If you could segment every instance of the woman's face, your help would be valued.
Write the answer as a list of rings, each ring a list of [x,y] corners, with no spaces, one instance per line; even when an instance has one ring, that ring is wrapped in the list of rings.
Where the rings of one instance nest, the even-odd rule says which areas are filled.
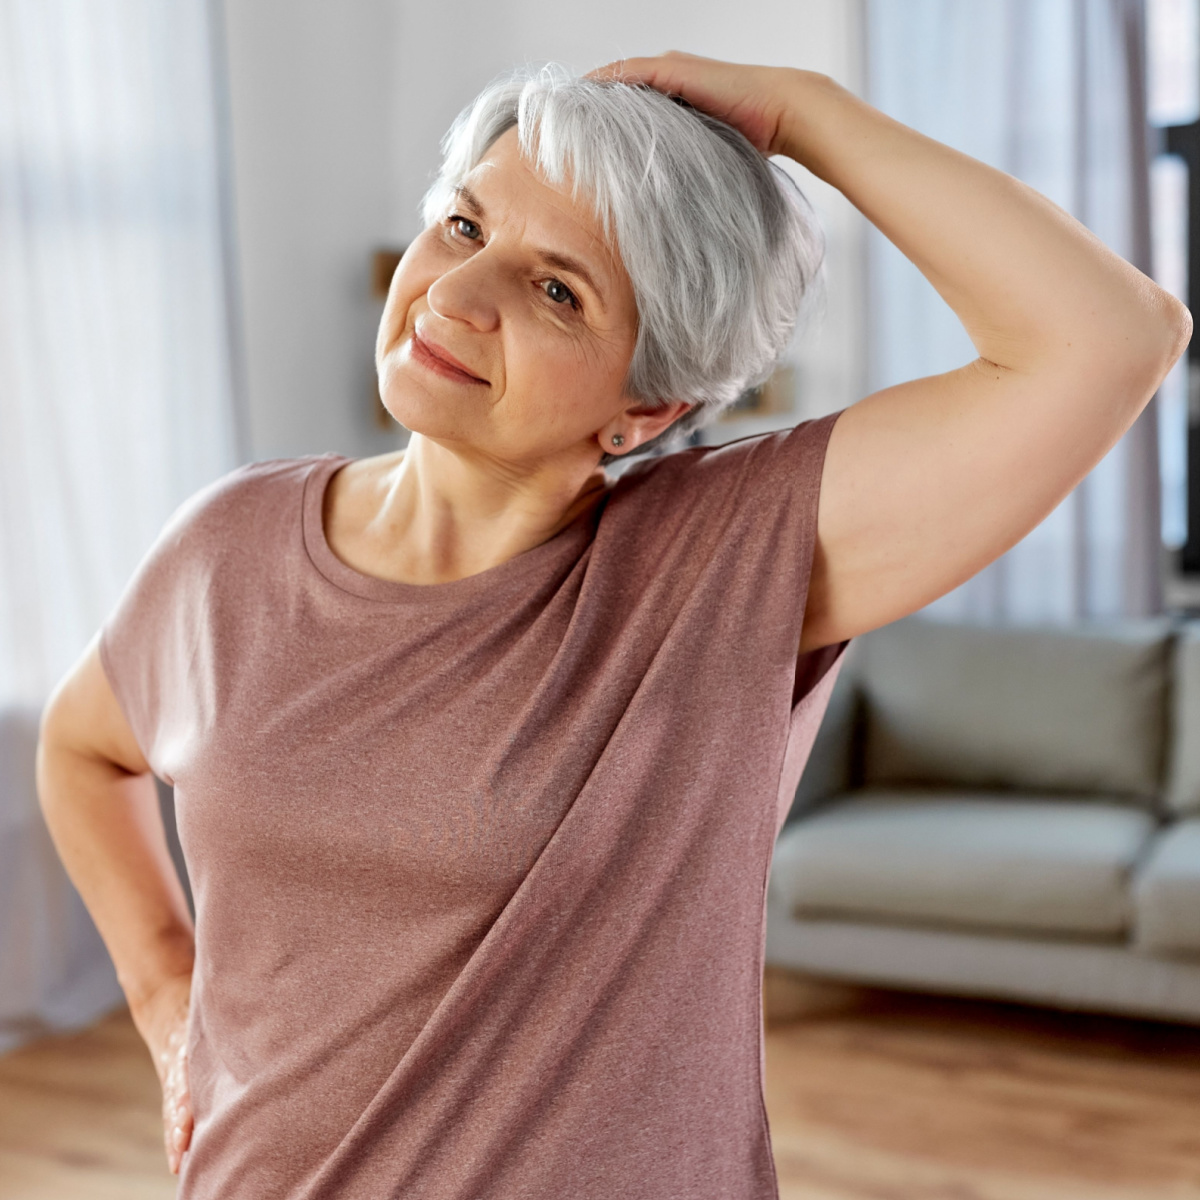
[[[637,313],[631,282],[587,202],[546,183],[520,155],[515,128],[498,138],[436,221],[412,242],[393,277],[379,331],[376,354],[382,400],[393,416],[411,430],[506,463],[535,465],[565,453],[596,459],[599,449],[611,449],[611,433],[623,433],[626,450],[662,431],[687,405],[648,410],[623,391],[637,333]]]

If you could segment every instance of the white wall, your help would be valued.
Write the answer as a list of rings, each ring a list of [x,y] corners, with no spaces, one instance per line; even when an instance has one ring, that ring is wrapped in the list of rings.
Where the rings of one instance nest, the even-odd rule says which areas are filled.
[[[399,435],[379,432],[372,426],[373,345],[379,305],[369,295],[369,254],[389,233],[393,171],[388,132],[398,9],[393,0],[224,0],[233,148],[234,197],[244,332],[251,457],[258,459],[334,450],[357,457],[396,447]]]
[[[827,72],[857,92],[862,87],[860,0],[743,0],[735,5],[708,0],[614,0],[587,5],[546,0],[467,0],[451,5],[406,0],[224,0],[231,85],[236,214],[244,316],[252,456],[258,458],[334,450],[357,456],[392,449],[400,437],[376,431],[371,417],[372,342],[380,305],[369,296],[368,259],[377,244],[406,242],[419,230],[418,203],[437,165],[439,139],[458,112],[490,78],[518,63],[557,59],[583,70],[610,59],[675,48],[748,62],[788,64]],[[837,191],[795,168],[827,234],[827,309],[790,354],[801,370],[801,407],[785,424],[854,402],[863,388],[863,219]],[[757,425],[741,422],[713,431],[721,438],[757,431]]]

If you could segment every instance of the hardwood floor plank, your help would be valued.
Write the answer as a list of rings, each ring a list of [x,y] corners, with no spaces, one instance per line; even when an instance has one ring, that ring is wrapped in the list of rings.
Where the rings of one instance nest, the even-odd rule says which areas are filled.
[[[74,1034],[45,1038],[0,1057],[0,1195],[6,1200],[165,1200],[175,1195],[178,1180],[168,1171],[161,1139],[159,1086],[150,1058],[126,1009],[120,1009],[86,1030]]]
[[[1068,1014],[1004,1005],[811,985],[811,1007],[793,1003],[788,1022],[772,1021],[767,1034],[767,1098],[782,1194],[789,1197],[892,1198],[1007,1200],[1134,1200],[1200,1200],[1200,1029]]]

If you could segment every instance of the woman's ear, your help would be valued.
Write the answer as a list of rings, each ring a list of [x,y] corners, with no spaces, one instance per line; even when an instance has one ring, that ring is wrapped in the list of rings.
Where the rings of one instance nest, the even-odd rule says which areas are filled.
[[[633,401],[600,431],[598,437],[602,450],[612,454],[626,454],[657,436],[694,406],[689,402],[676,400],[651,405],[641,401]]]

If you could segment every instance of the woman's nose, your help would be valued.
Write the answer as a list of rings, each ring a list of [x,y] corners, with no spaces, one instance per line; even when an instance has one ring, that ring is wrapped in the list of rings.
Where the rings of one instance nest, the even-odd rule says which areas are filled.
[[[498,292],[501,284],[494,266],[489,260],[485,250],[480,250],[441,275],[427,289],[427,303],[432,313],[450,320],[461,320],[483,331],[493,329],[498,322]]]

